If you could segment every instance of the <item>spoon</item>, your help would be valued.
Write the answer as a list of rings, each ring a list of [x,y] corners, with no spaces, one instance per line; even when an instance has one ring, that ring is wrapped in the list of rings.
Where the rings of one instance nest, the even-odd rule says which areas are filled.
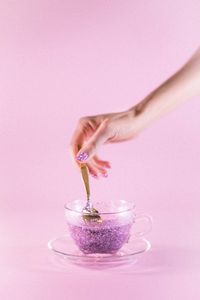
[[[90,191],[89,180],[88,169],[86,164],[81,164],[80,167],[82,178],[85,188],[86,192],[87,200],[86,204],[82,211],[83,212],[83,216],[82,216],[84,221],[89,221],[102,222],[102,220],[99,213],[97,209],[94,208],[90,199]],[[80,145],[78,148],[79,148],[80,151]]]

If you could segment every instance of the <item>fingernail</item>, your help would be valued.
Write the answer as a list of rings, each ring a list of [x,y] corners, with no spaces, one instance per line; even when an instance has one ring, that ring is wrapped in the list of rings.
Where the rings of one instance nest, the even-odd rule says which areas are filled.
[[[103,175],[103,177],[107,178],[108,176],[108,174],[106,173],[101,174]]]
[[[92,177],[96,178],[97,180],[98,176],[96,174],[92,173],[90,173]]]
[[[105,167],[110,169],[111,167],[111,165],[106,165]]]
[[[87,160],[87,159],[89,155],[85,152],[81,152],[76,158],[77,160],[81,162]]]

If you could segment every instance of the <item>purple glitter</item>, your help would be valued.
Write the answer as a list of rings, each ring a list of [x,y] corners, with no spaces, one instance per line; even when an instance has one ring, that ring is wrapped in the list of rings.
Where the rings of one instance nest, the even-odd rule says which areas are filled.
[[[122,247],[124,243],[128,242],[129,237],[130,233],[130,229],[133,223],[120,224],[113,220],[105,220],[101,223],[91,222],[87,225],[77,226],[79,225],[68,224],[69,226],[70,233],[76,244],[82,252],[86,254],[93,253],[114,253],[118,251]]]

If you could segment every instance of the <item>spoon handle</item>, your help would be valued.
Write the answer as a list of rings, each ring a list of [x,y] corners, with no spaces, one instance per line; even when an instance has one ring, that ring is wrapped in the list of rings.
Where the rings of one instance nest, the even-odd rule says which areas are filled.
[[[81,164],[80,167],[82,177],[86,192],[87,196],[87,200],[89,201],[90,197],[90,192],[89,179],[87,165],[85,164]],[[82,149],[81,148],[80,144],[79,146],[78,144],[78,150]]]
[[[87,196],[87,200],[91,199],[90,198],[90,190],[89,181],[88,170],[86,165],[82,165],[81,168],[81,173],[85,188]]]

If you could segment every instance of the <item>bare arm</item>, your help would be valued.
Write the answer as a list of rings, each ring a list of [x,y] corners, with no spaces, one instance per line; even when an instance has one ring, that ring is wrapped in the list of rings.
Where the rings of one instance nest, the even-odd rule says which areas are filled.
[[[90,174],[97,178],[99,174],[107,177],[107,172],[106,168],[110,168],[110,164],[108,161],[104,161],[97,156],[98,150],[102,144],[120,142],[134,138],[140,131],[149,125],[155,120],[173,109],[181,103],[195,96],[200,95],[200,47],[187,63],[178,71],[141,101],[126,111],[106,114],[101,114],[93,116],[87,116],[80,119],[74,132],[70,145],[72,156],[75,163],[80,167],[80,163],[86,163],[88,167]],[[81,150],[77,149],[79,144],[81,146]]]
[[[195,96],[200,95],[200,47],[188,62],[178,71],[166,81],[162,84],[135,106],[130,109],[133,113],[136,120],[137,118],[138,129],[148,126],[150,122],[158,118],[168,112],[172,110],[181,103]]]

